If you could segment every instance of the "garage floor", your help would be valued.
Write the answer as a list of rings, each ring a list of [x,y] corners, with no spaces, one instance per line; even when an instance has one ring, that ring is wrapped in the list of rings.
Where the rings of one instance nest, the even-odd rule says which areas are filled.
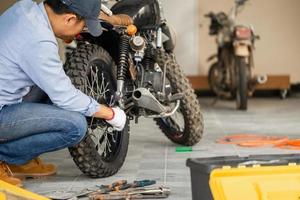
[[[232,155],[267,154],[290,153],[300,153],[300,151],[286,150],[282,150],[271,148],[244,148],[227,145],[216,144],[215,140],[228,134],[245,133],[267,134],[274,135],[283,135],[291,137],[300,137],[300,99],[296,97],[292,97],[285,100],[273,98],[255,98],[250,100],[248,112],[235,111],[235,103],[230,101],[218,101],[216,105],[212,106],[213,98],[203,98],[199,99],[203,110],[205,121],[205,132],[203,138],[199,144],[194,147],[194,152],[180,153],[175,152],[176,145],[168,141],[163,135],[151,119],[141,119],[139,125],[132,124],[130,144],[128,154],[124,165],[120,171],[112,177],[101,179],[91,179],[81,174],[74,164],[70,156],[66,150],[47,154],[42,157],[46,160],[53,163],[58,166],[58,175],[46,179],[28,180],[24,182],[25,188],[38,193],[43,194],[50,192],[78,191],[87,188],[91,189],[98,185],[111,183],[119,179],[126,179],[130,181],[138,179],[156,179],[159,185],[165,185],[171,188],[172,193],[169,199],[176,200],[182,199],[191,200],[191,188],[189,168],[185,166],[186,158],[206,157]]]

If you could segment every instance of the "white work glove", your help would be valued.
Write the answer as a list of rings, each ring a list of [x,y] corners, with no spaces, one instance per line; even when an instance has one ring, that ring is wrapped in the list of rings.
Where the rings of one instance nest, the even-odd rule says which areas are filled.
[[[114,129],[118,131],[122,131],[125,125],[126,121],[126,115],[124,111],[118,107],[115,107],[111,108],[114,114],[113,115],[112,119],[108,120],[105,121],[110,124]]]

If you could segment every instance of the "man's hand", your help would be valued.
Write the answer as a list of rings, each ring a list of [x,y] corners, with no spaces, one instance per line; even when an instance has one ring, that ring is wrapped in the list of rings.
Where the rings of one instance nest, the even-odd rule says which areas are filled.
[[[126,116],[125,112],[118,107],[108,107],[105,105],[101,104],[99,111],[94,114],[93,117],[99,118],[103,119],[112,126],[115,130],[119,131],[123,130],[124,127],[126,123]]]
[[[109,23],[113,25],[121,25],[125,26],[132,25],[133,23],[133,21],[131,17],[125,14],[119,14],[110,16],[105,13],[102,11],[101,11],[98,18]]]
[[[125,112],[118,107],[115,107],[111,108],[111,109],[113,113],[113,115],[111,119],[107,119],[106,122],[113,126],[114,129],[118,131],[122,131],[125,125],[126,121],[126,116]]]

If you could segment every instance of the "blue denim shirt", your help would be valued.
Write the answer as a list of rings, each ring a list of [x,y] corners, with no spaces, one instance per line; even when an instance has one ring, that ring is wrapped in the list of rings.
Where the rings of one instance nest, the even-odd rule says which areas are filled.
[[[0,16],[0,108],[4,107],[3,106],[22,102],[22,98],[30,91],[30,87],[34,85],[38,86],[47,93],[54,105],[64,109],[79,112],[87,116],[91,116],[98,110],[100,105],[93,99],[74,87],[69,78],[65,73],[63,69],[63,65],[58,54],[58,45],[47,15],[45,8],[43,3],[38,4],[30,0],[20,0]]]

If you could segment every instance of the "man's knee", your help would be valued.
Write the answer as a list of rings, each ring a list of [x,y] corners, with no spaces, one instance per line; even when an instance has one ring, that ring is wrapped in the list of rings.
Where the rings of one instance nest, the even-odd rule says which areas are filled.
[[[72,122],[73,128],[72,133],[69,134],[71,142],[72,140],[72,145],[78,144],[84,137],[87,131],[87,124],[86,117],[83,115],[79,113],[74,112],[70,117],[68,120]]]

